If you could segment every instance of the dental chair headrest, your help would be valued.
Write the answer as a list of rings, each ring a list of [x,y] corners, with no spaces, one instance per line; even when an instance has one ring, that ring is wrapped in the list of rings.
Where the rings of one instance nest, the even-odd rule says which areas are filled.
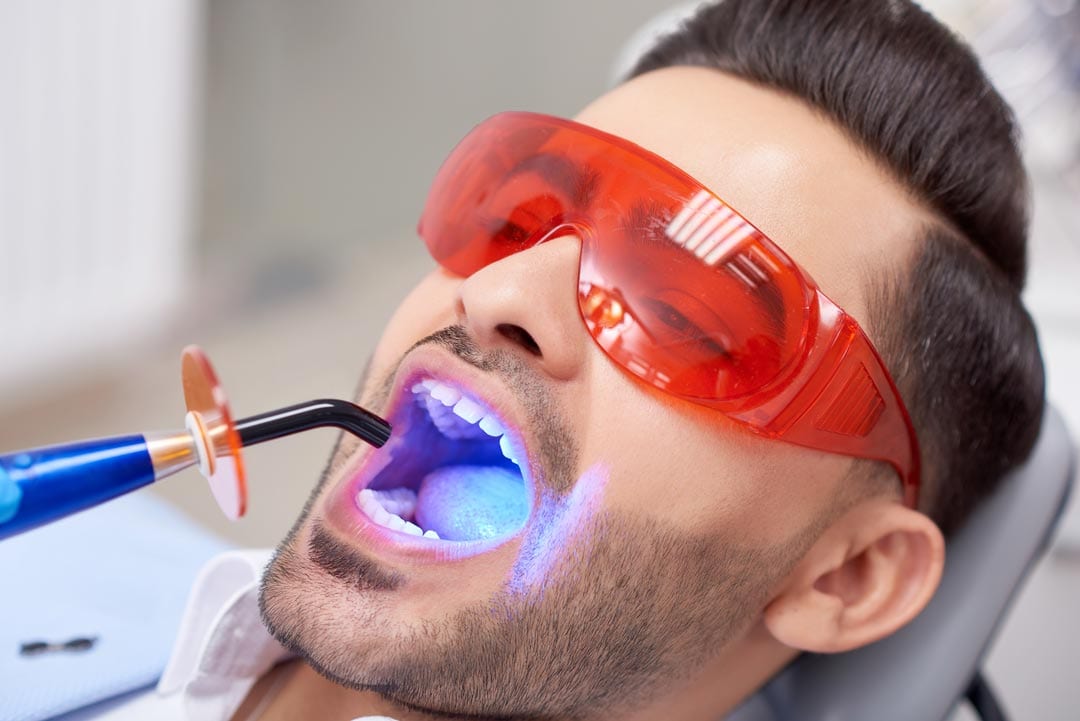
[[[1075,472],[1075,452],[1059,412],[1048,406],[1039,440],[1028,462],[1008,476],[997,491],[947,543],[946,567],[940,588],[923,613],[902,630],[879,642],[848,653],[832,655],[803,654],[731,717],[729,721],[936,721],[947,718],[979,667],[1010,604],[1034,564],[1048,544],[1066,502]]]

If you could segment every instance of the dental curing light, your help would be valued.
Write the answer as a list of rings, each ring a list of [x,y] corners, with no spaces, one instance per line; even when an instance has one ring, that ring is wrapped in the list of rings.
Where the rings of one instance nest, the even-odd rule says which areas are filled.
[[[25,450],[0,456],[0,484],[10,490],[5,512],[0,514],[0,540],[117,497],[193,466],[198,466],[222,511],[231,521],[240,518],[246,511],[247,491],[241,448],[314,428],[338,427],[379,448],[388,440],[391,429],[389,422],[350,402],[334,399],[316,400],[233,421],[228,402],[206,355],[193,345],[182,352],[182,382],[187,411],[184,430],[121,436]],[[10,494],[13,487],[16,500],[12,512]]]

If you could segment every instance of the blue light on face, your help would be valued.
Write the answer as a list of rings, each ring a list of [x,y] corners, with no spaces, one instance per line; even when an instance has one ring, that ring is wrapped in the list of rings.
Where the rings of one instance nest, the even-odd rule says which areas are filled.
[[[571,547],[582,540],[591,527],[590,521],[600,510],[601,501],[611,473],[605,464],[597,463],[588,468],[578,480],[570,494],[564,497],[556,497],[546,494],[541,499],[535,513],[531,530],[523,540],[519,556],[511,571],[507,589],[514,595],[540,595],[559,562],[566,558]]]

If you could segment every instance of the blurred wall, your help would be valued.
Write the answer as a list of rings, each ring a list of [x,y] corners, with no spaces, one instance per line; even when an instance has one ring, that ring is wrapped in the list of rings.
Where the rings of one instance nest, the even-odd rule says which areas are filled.
[[[18,397],[33,398],[33,391],[77,370],[85,372],[103,357],[123,353],[154,336],[179,307],[186,286],[191,237],[190,210],[198,103],[202,21],[199,3],[188,0],[1,0],[0,5],[0,335],[6,342],[0,357],[0,406]]]
[[[347,0],[222,0],[208,3],[203,229],[206,256],[219,261],[280,253],[310,265],[312,256],[335,255],[341,247],[411,237],[427,187],[441,160],[468,129],[488,115],[506,109],[527,109],[570,116],[605,89],[618,48],[635,29],[670,3],[659,0],[547,0],[540,2],[493,0],[354,2]]]

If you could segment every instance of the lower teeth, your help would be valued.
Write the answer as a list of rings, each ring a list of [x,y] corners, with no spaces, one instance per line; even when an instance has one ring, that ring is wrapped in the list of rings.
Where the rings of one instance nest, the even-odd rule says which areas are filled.
[[[397,515],[405,519],[411,519],[414,515],[416,510],[417,494],[408,488],[401,487],[393,489],[374,491],[376,499],[387,512]]]
[[[438,533],[433,530],[424,531],[418,525],[405,519],[414,516],[416,505],[416,494],[407,488],[375,491],[371,489],[363,489],[358,493],[356,501],[359,508],[378,525],[410,535],[432,539],[439,539]]]

